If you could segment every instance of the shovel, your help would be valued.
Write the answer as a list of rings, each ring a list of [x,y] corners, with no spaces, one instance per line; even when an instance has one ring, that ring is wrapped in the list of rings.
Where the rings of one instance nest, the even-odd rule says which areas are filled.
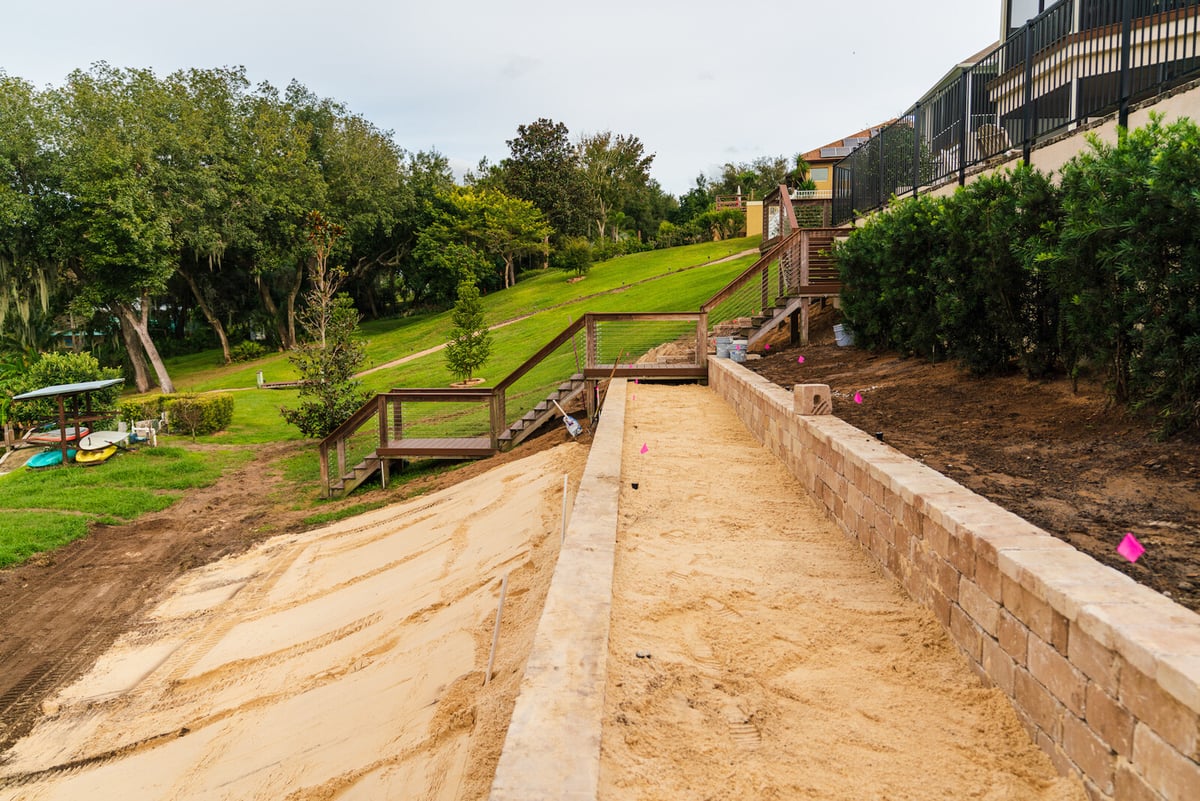
[[[581,425],[574,418],[567,414],[559,404],[554,399],[552,402],[562,414],[562,420],[569,433],[573,438],[578,436],[583,430]]]

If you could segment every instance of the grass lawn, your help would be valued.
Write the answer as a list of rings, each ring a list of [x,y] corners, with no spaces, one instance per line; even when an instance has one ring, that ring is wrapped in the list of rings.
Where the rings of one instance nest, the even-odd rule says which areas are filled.
[[[0,476],[0,507],[6,510],[0,524],[0,567],[19,562],[38,552],[52,549],[85,535],[88,522],[116,523],[133,519],[142,514],[167,508],[186,490],[211,485],[226,469],[246,461],[252,454],[247,450],[192,450],[182,447],[159,447],[119,453],[102,465],[39,470],[21,469]]]
[[[283,421],[278,409],[297,404],[297,391],[257,389],[257,372],[262,371],[267,382],[295,379],[296,373],[284,354],[273,354],[250,362],[221,366],[219,351],[211,350],[166,360],[178,392],[234,391],[234,414],[230,427],[216,435],[197,438],[195,447],[186,437],[172,436],[170,446],[125,452],[96,467],[36,471],[21,469],[0,477],[0,566],[13,564],[86,535],[90,522],[118,523],[169,506],[187,489],[211,485],[227,469],[252,457],[254,445],[303,439],[297,430]],[[483,370],[487,386],[498,382],[575,319],[588,312],[693,311],[751,263],[756,256],[713,263],[758,246],[758,237],[634,254],[595,265],[581,281],[560,271],[544,270],[523,273],[517,286],[484,297],[485,317],[491,325],[524,318],[493,331],[493,354]],[[360,328],[366,343],[366,370],[443,344],[450,326],[448,310],[364,323]],[[286,501],[294,508],[316,507],[309,523],[326,522],[368,510],[363,505],[321,510],[315,487],[319,475],[315,449],[286,458],[280,465],[286,483],[295,488]],[[447,386],[453,379],[440,351],[363,376],[363,389],[373,394],[394,387]],[[559,373],[572,363],[569,343],[551,364],[521,380],[536,395],[539,382],[561,380]],[[435,463],[425,469],[441,471],[454,467]]]

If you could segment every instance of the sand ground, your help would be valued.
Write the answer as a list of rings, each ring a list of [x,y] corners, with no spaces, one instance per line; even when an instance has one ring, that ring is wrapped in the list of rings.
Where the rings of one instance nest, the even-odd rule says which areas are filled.
[[[816,510],[787,470],[747,432],[730,408],[706,388],[629,385],[601,770],[602,801],[689,799],[809,799],[827,801],[962,799],[1072,801],[1086,797],[1079,782],[1058,778],[1047,757],[1032,744],[1001,691],[984,688],[940,627]]]
[[[0,764],[0,799],[412,799],[438,801],[486,798],[556,555],[564,472],[575,492],[586,449],[569,443],[498,468],[457,486],[304,534],[274,538],[248,552],[189,572],[85,676],[45,703],[46,715]],[[601,773],[601,799],[960,799],[1080,801],[1079,785],[1056,777],[1047,759],[1031,744],[1002,694],[982,687],[936,624],[818,514],[786,471],[752,439],[729,409],[706,388],[630,385]],[[483,684],[501,578],[510,577],[494,678]]]
[[[84,677],[44,704],[48,716],[11,750],[0,772],[0,799],[30,799],[424,799],[441,801],[486,797],[558,549],[564,472],[573,495],[583,470],[586,448],[569,443],[502,467],[455,487],[301,535],[275,538],[244,554],[191,571],[175,584],[167,598],[123,637]],[[502,577],[509,579],[493,681],[483,686]]]

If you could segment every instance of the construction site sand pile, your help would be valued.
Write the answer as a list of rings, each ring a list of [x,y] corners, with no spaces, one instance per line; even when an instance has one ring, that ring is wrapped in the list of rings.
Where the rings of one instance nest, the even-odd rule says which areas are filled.
[[[304,534],[274,539],[248,553],[191,572],[82,679],[45,704],[48,717],[12,749],[0,771],[0,799],[446,799],[486,796],[558,549],[564,472],[576,488],[587,454],[582,445],[569,444],[511,463],[455,487]],[[509,579],[493,681],[483,684],[503,575]]]

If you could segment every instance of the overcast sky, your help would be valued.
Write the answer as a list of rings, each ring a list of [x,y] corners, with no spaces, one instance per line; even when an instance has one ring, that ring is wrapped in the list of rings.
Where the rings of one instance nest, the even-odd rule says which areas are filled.
[[[541,0],[331,0],[52,0],[45,2],[6,1],[0,16],[0,70],[39,86],[60,85],[71,71],[102,60],[119,67],[149,67],[162,77],[177,69],[243,65],[252,84],[267,81],[283,89],[292,78],[394,133],[397,144],[410,151],[435,149],[447,156],[459,174],[485,156],[494,162],[505,157],[518,126],[545,116],[568,126],[572,138],[605,130],[637,136],[655,158],[651,173],[670,194],[686,193],[699,173],[714,175],[724,163],[810,150],[900,114],[959,61],[998,38],[1001,0],[784,0],[774,3],[740,3],[735,0],[611,0],[591,3]]]

